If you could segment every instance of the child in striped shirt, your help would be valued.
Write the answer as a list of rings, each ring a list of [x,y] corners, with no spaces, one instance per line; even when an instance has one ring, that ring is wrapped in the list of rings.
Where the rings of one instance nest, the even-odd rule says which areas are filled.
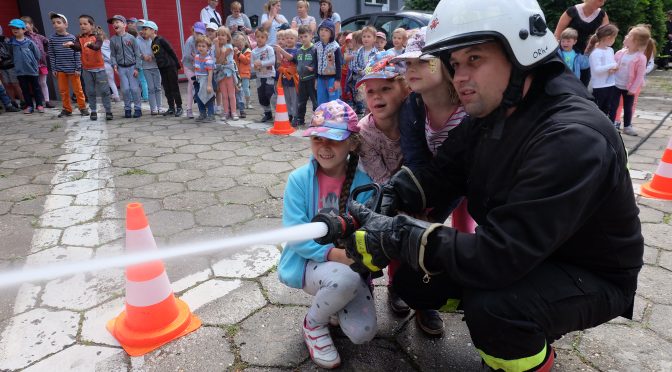
[[[57,80],[58,87],[62,102],[63,107],[58,117],[64,117],[71,116],[73,110],[70,98],[70,88],[72,88],[77,101],[77,105],[82,116],[90,114],[86,106],[85,98],[80,79],[82,69],[80,51],[74,50],[66,46],[67,43],[74,43],[77,41],[76,37],[67,31],[68,25],[67,18],[61,14],[51,12],[49,15],[55,32],[49,39],[49,46],[48,53],[53,75]]]

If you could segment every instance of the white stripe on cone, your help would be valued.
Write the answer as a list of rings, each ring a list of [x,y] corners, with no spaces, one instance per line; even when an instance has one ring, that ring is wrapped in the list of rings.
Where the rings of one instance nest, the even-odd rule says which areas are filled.
[[[154,305],[164,300],[173,293],[169,280],[164,269],[161,274],[154,278],[146,281],[138,282],[127,280],[126,283],[126,302],[130,305],[140,307],[144,307]]]
[[[139,230],[126,230],[126,251],[131,252],[149,251],[158,249],[150,228],[149,226]]]
[[[276,112],[275,119],[276,122],[289,121],[289,117],[287,112]]]
[[[672,179],[672,164],[663,162],[661,161],[657,168],[656,175]]]
[[[276,107],[280,104],[286,104],[285,97],[283,93],[282,95],[278,95],[276,102]]]

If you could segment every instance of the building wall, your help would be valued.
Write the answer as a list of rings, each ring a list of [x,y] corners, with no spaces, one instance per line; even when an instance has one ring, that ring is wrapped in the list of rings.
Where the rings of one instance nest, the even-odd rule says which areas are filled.
[[[8,25],[10,20],[16,18],[20,16],[18,5],[16,0],[0,0],[0,24],[3,30],[3,35],[11,35]]]

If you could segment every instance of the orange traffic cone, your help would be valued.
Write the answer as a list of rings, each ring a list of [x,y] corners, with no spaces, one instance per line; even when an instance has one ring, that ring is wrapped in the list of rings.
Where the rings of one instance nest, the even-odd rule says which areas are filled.
[[[126,303],[125,310],[118,316],[107,323],[107,329],[116,338],[127,353],[132,356],[138,356],[143,355],[177,338],[192,332],[201,326],[201,322],[199,318],[192,314],[187,304],[174,296],[171,285],[161,260],[126,267]],[[141,203],[129,203],[127,208],[126,250],[131,252],[158,250],[150,229]]]
[[[276,109],[275,119],[273,128],[269,129],[269,134],[280,135],[289,135],[296,130],[290,126],[289,118],[286,103],[284,95],[284,90],[281,84],[278,84],[278,89]]]
[[[672,200],[672,137],[667,145],[667,147],[664,152],[659,165],[651,181],[646,183],[641,186],[641,194],[648,197],[668,200]]]

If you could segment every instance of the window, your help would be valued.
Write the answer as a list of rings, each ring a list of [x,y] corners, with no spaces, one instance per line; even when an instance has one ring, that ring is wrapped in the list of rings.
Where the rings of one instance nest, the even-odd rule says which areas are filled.
[[[357,31],[361,29],[368,24],[369,20],[369,18],[359,18],[346,24],[342,24],[341,31],[350,31],[352,32]]]
[[[375,28],[379,30],[384,32],[389,39],[391,39],[392,32],[398,27],[402,20],[400,17],[394,16],[378,16],[375,23]]]
[[[388,5],[388,0],[365,0],[365,5],[377,5],[379,6]]]

